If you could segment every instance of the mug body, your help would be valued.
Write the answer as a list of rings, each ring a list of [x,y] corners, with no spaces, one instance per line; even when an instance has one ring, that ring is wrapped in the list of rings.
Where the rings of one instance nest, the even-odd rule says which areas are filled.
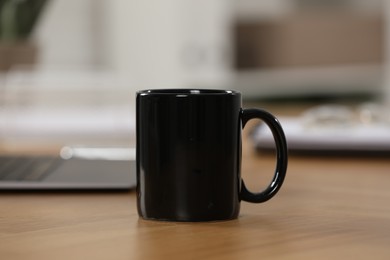
[[[137,206],[139,215],[143,218],[148,219],[175,221],[203,221],[224,220],[237,218],[240,207],[240,200],[239,195],[241,179],[240,173],[241,155],[241,122],[240,118],[241,104],[241,94],[235,91],[215,90],[167,89],[165,90],[147,90],[138,92],[136,105],[137,165]]]

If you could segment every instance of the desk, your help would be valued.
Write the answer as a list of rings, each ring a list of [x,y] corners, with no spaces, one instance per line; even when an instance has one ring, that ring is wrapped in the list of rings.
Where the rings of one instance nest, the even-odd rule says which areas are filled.
[[[114,193],[0,193],[0,259],[40,259],[232,259],[390,259],[390,160],[386,158],[337,158],[305,157],[292,156],[289,162],[288,175],[285,183],[278,195],[270,201],[263,204],[251,204],[243,202],[239,219],[231,221],[208,223],[174,223],[147,221],[139,219],[136,210],[136,197],[134,192]],[[251,148],[245,136],[243,154],[243,175],[250,188],[255,189],[260,187],[274,167],[274,157],[266,154],[260,156]],[[256,173],[262,170],[264,177]]]

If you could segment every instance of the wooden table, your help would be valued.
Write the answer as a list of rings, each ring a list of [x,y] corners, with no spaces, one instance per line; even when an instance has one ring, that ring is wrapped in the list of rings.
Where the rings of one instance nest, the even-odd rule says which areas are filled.
[[[231,221],[208,223],[174,223],[147,221],[138,218],[136,210],[136,197],[134,192],[114,193],[103,192],[85,193],[0,193],[0,258],[9,260],[28,259],[224,259],[390,259],[390,158],[335,158],[290,156],[287,179],[279,194],[270,201],[263,204],[251,204],[243,202],[239,219]],[[272,173],[274,165],[274,156],[255,153],[245,137],[243,155],[243,176],[251,189],[260,189]]]

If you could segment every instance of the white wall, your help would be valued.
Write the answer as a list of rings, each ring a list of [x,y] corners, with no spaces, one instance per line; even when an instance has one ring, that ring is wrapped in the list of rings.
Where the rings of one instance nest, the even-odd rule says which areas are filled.
[[[70,68],[74,67],[81,68],[94,66],[97,62],[97,50],[95,45],[96,31],[94,20],[94,8],[95,0],[80,0],[76,1],[58,0],[49,0],[43,14],[39,21],[34,34],[34,39],[39,47],[39,64],[43,67],[57,67]]]
[[[105,63],[116,70],[126,74],[130,74],[132,79],[139,88],[189,87],[194,86],[218,86],[226,84],[226,80],[230,73],[230,63],[231,59],[230,38],[231,5],[229,0],[216,0],[212,1],[202,0],[195,1],[185,0],[145,1],[137,0],[115,0],[103,2],[104,10],[106,10],[105,23]]]
[[[145,1],[141,0],[81,0],[77,1],[57,0],[51,0],[46,12],[35,34],[35,38],[40,47],[40,67],[89,68],[102,68],[111,70],[131,80],[135,89],[150,88],[203,86],[208,87],[226,87],[231,71],[231,50],[230,25],[232,17],[231,0],[200,0],[196,1],[188,0]]]

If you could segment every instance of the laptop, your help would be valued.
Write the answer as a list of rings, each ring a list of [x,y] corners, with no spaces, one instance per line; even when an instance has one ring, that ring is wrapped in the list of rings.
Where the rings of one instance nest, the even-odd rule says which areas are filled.
[[[343,155],[382,156],[390,156],[390,124],[381,122],[364,123],[356,122],[350,122],[346,120],[335,120],[331,121],[328,117],[325,121],[320,118],[315,118],[314,122],[309,122],[302,116],[297,117],[283,117],[279,118],[285,133],[287,139],[289,151],[292,153],[310,155],[334,155],[338,156]],[[252,133],[252,136],[255,147],[258,151],[269,151],[275,149],[274,139],[271,132],[265,124],[259,124]],[[331,117],[340,116],[340,113],[333,113]]]
[[[128,148],[108,147],[63,147],[58,154],[49,156],[45,155],[34,156],[30,155],[6,155],[0,156],[0,190],[128,190],[134,188],[136,185],[135,149]]]
[[[0,143],[6,152],[8,146],[12,152],[14,147],[37,147],[37,151],[44,147],[64,147],[52,156],[43,155],[39,156],[24,155],[0,156],[0,190],[17,190],[72,189],[126,190],[134,188],[136,183],[135,168],[135,149],[131,148],[135,134],[135,116],[134,105],[131,100],[135,100],[134,93],[128,86],[127,81],[123,81],[111,72],[83,70],[67,70],[54,68],[49,70],[43,69],[32,70],[14,69],[8,73],[3,87],[6,91],[0,96]],[[67,144],[83,144],[75,146],[65,146]],[[130,145],[123,148],[123,144]]]

